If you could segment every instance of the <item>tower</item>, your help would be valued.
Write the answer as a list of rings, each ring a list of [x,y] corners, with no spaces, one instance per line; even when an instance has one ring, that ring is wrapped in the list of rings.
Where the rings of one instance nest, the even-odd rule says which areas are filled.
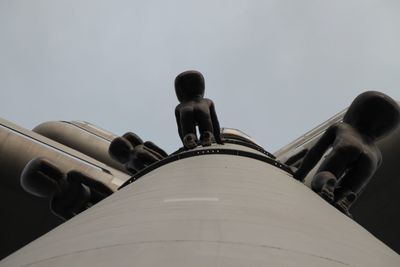
[[[355,222],[322,200],[309,189],[291,177],[290,171],[254,144],[236,139],[221,145],[199,148],[168,157],[135,176],[117,192],[88,210],[73,218],[0,262],[0,266],[198,266],[399,266],[399,256]]]

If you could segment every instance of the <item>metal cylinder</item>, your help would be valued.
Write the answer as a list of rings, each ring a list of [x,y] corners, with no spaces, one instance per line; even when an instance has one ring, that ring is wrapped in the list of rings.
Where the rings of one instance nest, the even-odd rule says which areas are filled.
[[[33,132],[25,129],[0,118],[0,192],[3,201],[0,202],[0,209],[2,216],[0,236],[0,258],[7,255],[43,234],[61,223],[60,219],[50,213],[49,204],[48,200],[32,196],[23,190],[20,184],[20,176],[25,166],[33,159],[39,157],[47,159],[56,165],[63,172],[67,172],[73,170],[79,171],[86,175],[95,179],[114,190],[116,190],[123,182],[127,180],[130,176],[104,164],[88,156]]]
[[[90,209],[73,218],[0,262],[0,266],[139,266],[172,266],[176,267],[207,266],[319,266],[373,266],[400,267],[400,256],[394,252],[355,222],[341,213],[276,165],[268,163],[257,156],[251,157],[248,150],[232,145],[225,145],[199,149],[191,156],[182,156],[159,166]]]
[[[94,132],[94,129],[90,129],[84,128],[75,122],[55,121],[48,121],[37,126],[31,131],[33,131],[64,145],[69,147],[93,158],[107,165],[126,173],[126,169],[122,164],[111,158],[108,152],[109,147],[112,140],[117,137],[117,136],[109,132]],[[91,124],[87,123],[86,127]]]

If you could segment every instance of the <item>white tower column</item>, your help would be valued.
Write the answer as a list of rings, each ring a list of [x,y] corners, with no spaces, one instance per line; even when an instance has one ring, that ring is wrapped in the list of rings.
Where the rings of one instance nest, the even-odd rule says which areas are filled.
[[[216,154],[219,149],[229,149],[233,151],[245,151],[259,155],[263,154],[247,148],[235,145],[213,146],[203,155],[200,148],[200,155],[177,160],[158,167],[96,205],[1,261],[0,266],[75,266],[98,267],[109,266],[200,267],[221,266],[225,267],[262,266],[298,266],[321,267],[325,266],[400,267],[400,256],[394,252],[351,219],[343,215],[302,184],[294,180],[289,174],[273,165],[256,159],[238,155]],[[208,154],[213,148],[215,154]]]

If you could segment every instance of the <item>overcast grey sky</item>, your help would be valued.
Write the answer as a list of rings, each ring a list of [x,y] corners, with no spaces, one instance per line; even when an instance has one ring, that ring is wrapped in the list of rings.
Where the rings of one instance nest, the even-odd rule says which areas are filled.
[[[178,102],[174,93],[173,82],[176,75],[184,70],[195,69],[203,73],[206,80],[206,97],[214,99],[221,125],[240,129],[253,137],[268,150],[274,151],[346,107],[359,92],[372,89],[382,91],[400,100],[400,1],[370,0],[339,0],[335,1],[309,0],[218,1],[214,0],[191,1],[73,0],[0,0],[0,88],[2,95],[0,102],[0,116],[28,128],[49,120],[86,120],[120,135],[129,130],[137,133],[145,139],[153,141],[171,152],[180,146],[174,116],[174,109]]]

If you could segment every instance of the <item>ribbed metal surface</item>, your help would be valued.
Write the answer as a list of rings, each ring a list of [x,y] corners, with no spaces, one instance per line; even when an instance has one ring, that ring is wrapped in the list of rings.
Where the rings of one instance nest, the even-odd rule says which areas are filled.
[[[48,138],[82,153],[113,168],[125,173],[127,172],[124,166],[111,158],[108,152],[108,149],[112,140],[114,140],[109,137],[116,136],[111,133],[103,132],[97,133],[93,133],[93,129],[89,131],[73,123],[61,121],[49,121],[36,126],[33,131]]]
[[[72,170],[78,170],[86,175],[95,179],[115,190],[125,181],[131,177],[127,174],[119,171],[86,155],[31,131],[25,129],[5,120],[0,119],[0,213],[2,217],[0,232],[0,258],[2,258],[43,234],[61,223],[60,219],[51,214],[48,199],[44,199],[32,196],[24,191],[20,184],[20,177],[23,170],[27,163],[33,159],[39,157],[48,159],[64,172]]]
[[[400,256],[395,253],[352,220],[346,217],[321,199],[302,184],[298,183],[282,170],[258,160],[232,155],[220,155],[207,154],[172,162],[152,171],[90,209],[67,222],[0,262],[0,266],[158,266],[188,267],[193,266],[319,266],[376,266],[400,267]]]

